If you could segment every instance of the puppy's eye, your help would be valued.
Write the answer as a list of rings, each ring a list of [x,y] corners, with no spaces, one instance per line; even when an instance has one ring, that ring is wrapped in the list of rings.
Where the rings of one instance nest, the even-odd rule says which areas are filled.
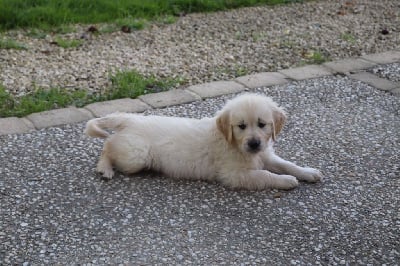
[[[264,128],[266,124],[261,122],[258,122],[258,127],[260,128]]]
[[[238,127],[243,130],[247,127],[246,126],[245,124],[239,124]]]

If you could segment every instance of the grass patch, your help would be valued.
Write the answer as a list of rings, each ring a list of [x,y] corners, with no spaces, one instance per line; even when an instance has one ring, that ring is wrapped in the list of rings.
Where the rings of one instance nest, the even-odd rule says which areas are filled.
[[[125,98],[135,98],[141,95],[148,93],[163,91],[167,90],[183,82],[183,80],[170,78],[158,79],[153,76],[149,77],[145,77],[136,71],[129,71],[125,72],[120,72],[111,77],[112,86],[103,93],[99,95],[94,95],[88,94],[86,90],[77,90],[73,91],[59,88],[45,89],[40,88],[29,94],[19,97],[14,97],[8,93],[4,87],[0,85],[0,117],[9,117],[11,116],[22,117],[32,113],[71,106],[81,107],[94,102]]]
[[[257,42],[263,40],[265,37],[266,36],[265,33],[261,32],[253,32],[252,34],[252,38],[254,42]]]
[[[124,72],[119,72],[111,78],[112,83],[111,87],[105,95],[107,100],[117,99],[122,98],[135,98],[138,96],[145,94],[158,92],[165,91],[178,84],[180,84],[184,81],[180,79],[166,78],[160,80],[153,76],[145,77],[136,71],[126,71]]]
[[[216,67],[214,70],[215,73],[217,77],[229,75],[227,76],[230,76],[239,77],[244,76],[249,74],[249,70],[246,67],[239,64],[235,64],[234,66],[228,67]]]
[[[105,25],[101,25],[99,29],[99,33],[102,34],[110,33],[115,32],[119,30],[117,25],[115,24],[103,24]]]
[[[238,77],[246,75],[249,73],[248,69],[243,66],[237,65],[236,64],[234,71],[235,78],[236,77]]]
[[[43,30],[36,29],[32,28],[34,29],[30,29],[27,33],[27,36],[37,39],[45,39],[47,35]]]
[[[169,15],[165,15],[158,18],[158,22],[159,22],[163,24],[172,24],[176,22],[177,21],[177,17],[175,16]]]
[[[69,48],[75,48],[81,45],[85,41],[81,40],[73,39],[72,40],[64,39],[58,37],[58,38],[55,39],[55,43],[59,46],[66,49]]]
[[[115,22],[116,25],[121,28],[122,27],[127,27],[130,29],[139,30],[144,29],[147,23],[148,22],[144,19],[138,19],[130,17],[126,17],[128,18],[117,19]]]
[[[321,64],[327,61],[329,61],[329,57],[325,56],[322,52],[318,51],[312,51],[312,50],[305,53],[304,52],[303,57],[306,59],[304,63],[307,64]]]
[[[167,17],[167,23],[173,21],[170,16],[178,16],[182,14],[197,12],[210,12],[248,6],[267,4],[282,4],[307,1],[305,0],[167,0],[154,0],[150,1],[136,0],[98,0],[94,1],[90,0],[0,0],[0,30],[7,30],[19,28],[37,28],[47,30],[65,25],[81,23],[87,24],[92,23],[113,23],[117,20],[131,18],[149,20],[153,21],[163,17]]]
[[[17,42],[11,39],[0,39],[0,49],[12,49],[21,50],[25,50],[27,49],[24,45]]]
[[[4,87],[0,86],[0,117],[6,117],[13,116],[22,117],[32,113],[53,109],[65,107],[71,105],[79,106],[84,102],[87,96],[85,91],[75,91],[71,92],[57,88],[53,88],[49,90],[39,89],[32,93],[21,97],[15,98],[6,91]]]
[[[347,33],[342,33],[340,37],[343,40],[352,44],[355,44],[356,42],[356,38],[351,33],[345,32]]]
[[[46,29],[49,30],[51,29],[53,33],[62,34],[66,34],[75,32],[75,30],[76,30],[74,26],[70,24],[63,24],[54,28],[50,28]]]
[[[316,51],[318,52],[313,52],[311,57],[309,59],[309,63],[314,64],[321,64],[329,60],[328,59],[328,58],[320,52]]]

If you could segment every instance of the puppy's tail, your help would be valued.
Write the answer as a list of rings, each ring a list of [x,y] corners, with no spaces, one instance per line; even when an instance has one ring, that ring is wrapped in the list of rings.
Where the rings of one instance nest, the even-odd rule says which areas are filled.
[[[126,123],[124,122],[128,119],[125,115],[121,114],[112,114],[104,117],[92,119],[87,122],[86,127],[84,133],[89,136],[93,137],[102,138],[107,138],[110,134],[104,129],[107,129],[119,131],[124,128]]]

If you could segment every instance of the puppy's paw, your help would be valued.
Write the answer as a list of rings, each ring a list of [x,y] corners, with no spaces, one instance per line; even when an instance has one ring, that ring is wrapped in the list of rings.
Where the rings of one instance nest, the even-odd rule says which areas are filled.
[[[298,179],[297,181],[296,177],[288,175],[280,175],[277,179],[274,188],[288,190],[292,189],[298,186],[299,184]]]
[[[103,178],[104,178],[108,180],[112,179],[114,175],[114,171],[111,169],[112,170],[108,169],[107,170],[103,172],[102,170],[102,172],[98,171],[102,174]]]
[[[321,172],[318,170],[313,168],[309,168],[305,167],[307,168],[302,168],[302,170],[297,177],[301,180],[309,182],[317,182],[321,180],[323,176]]]
[[[113,171],[112,167],[107,167],[101,164],[99,164],[97,168],[97,171],[102,174],[103,178],[108,179],[112,179],[114,175],[114,171]]]
[[[103,178],[108,179],[112,179],[112,178],[114,175],[113,167],[111,161],[108,157],[103,154],[102,155],[97,165],[97,172],[101,173],[103,177]]]

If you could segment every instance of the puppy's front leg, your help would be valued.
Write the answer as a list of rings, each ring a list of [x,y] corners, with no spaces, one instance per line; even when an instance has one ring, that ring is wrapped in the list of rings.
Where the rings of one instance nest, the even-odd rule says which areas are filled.
[[[298,181],[294,176],[286,175],[278,175],[270,172],[266,170],[250,170],[246,171],[243,171],[227,173],[221,178],[223,184],[233,188],[242,188],[250,190],[260,190],[268,188],[283,189],[287,190],[292,189],[298,186]]]
[[[275,154],[272,150],[268,150],[263,156],[264,168],[275,173],[280,174],[286,174],[294,176],[301,180],[309,182],[316,182],[320,181],[322,177],[322,173],[316,169],[312,168],[304,167],[300,167],[293,163],[283,159]]]

